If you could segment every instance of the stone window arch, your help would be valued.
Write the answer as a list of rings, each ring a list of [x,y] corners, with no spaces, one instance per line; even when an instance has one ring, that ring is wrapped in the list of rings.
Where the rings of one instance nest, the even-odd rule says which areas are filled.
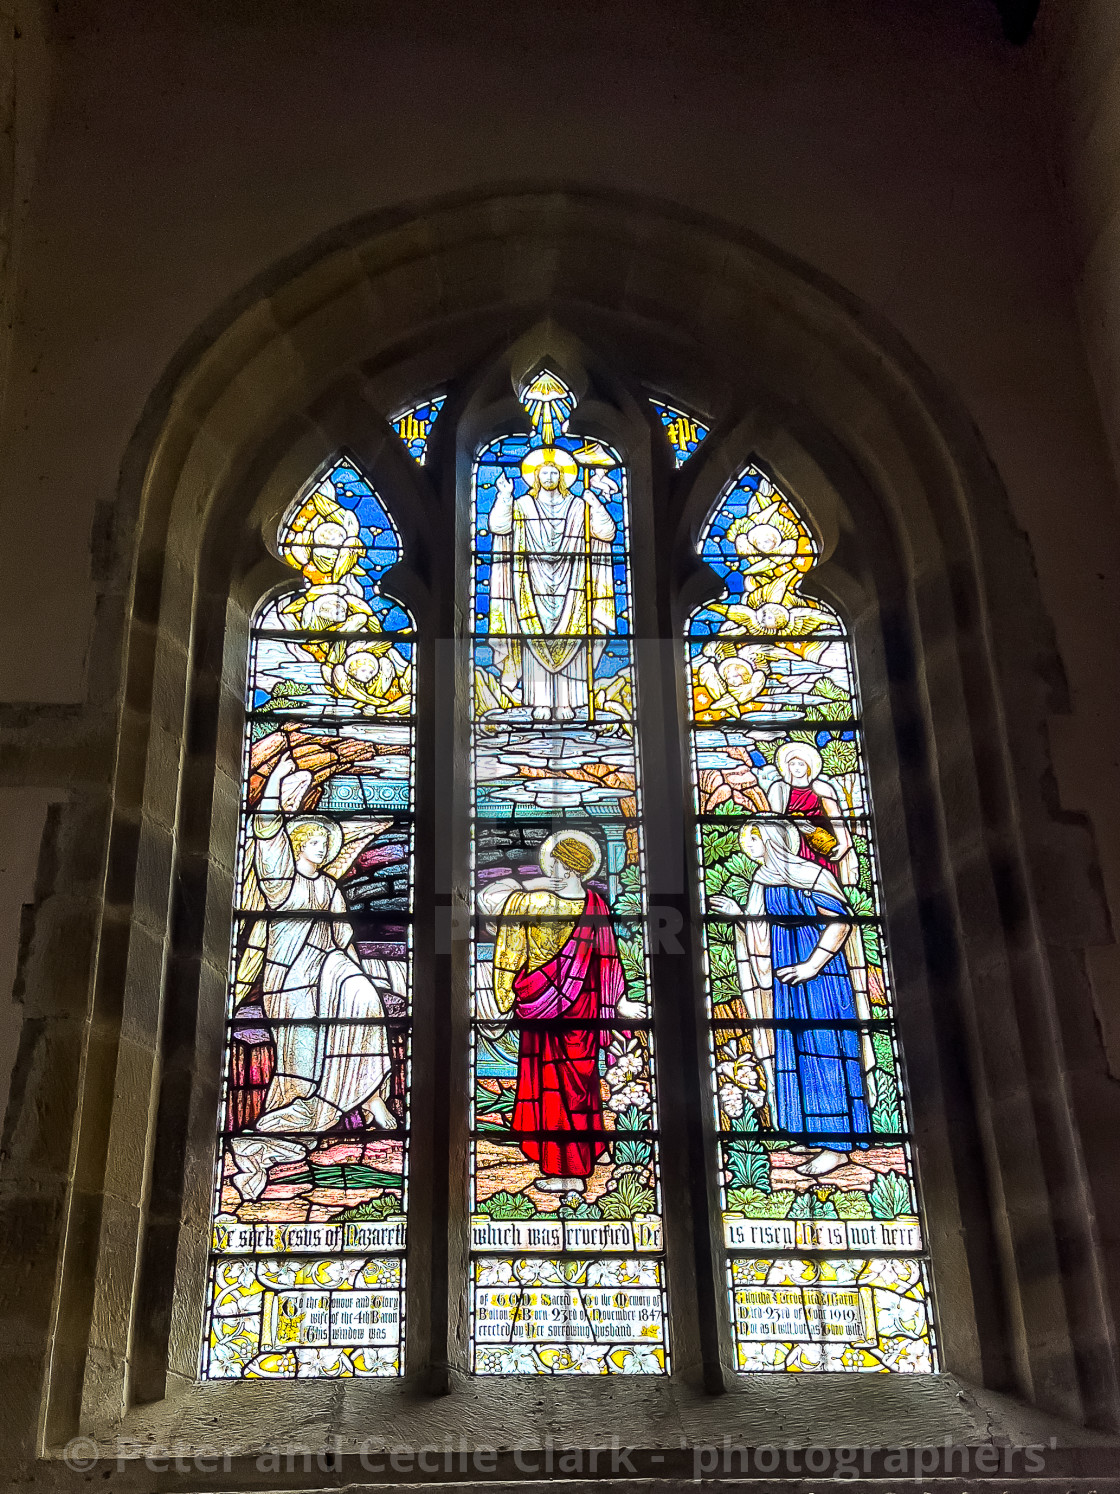
[[[1026,866],[1041,838],[1080,886],[1091,873],[1079,835],[1050,823],[1027,742],[1010,743],[1004,721],[1009,692],[1021,720],[1040,720],[1047,689],[1032,661],[1046,645],[1024,547],[968,418],[894,334],[838,291],[758,242],[639,203],[533,192],[439,206],[424,217],[354,224],[249,290],[183,352],[147,410],[127,460],[118,595],[105,603],[96,649],[106,677],[123,672],[107,887],[44,1429],[48,1448],[82,1427],[99,1437],[177,1435],[194,1447],[237,1435],[249,1453],[285,1425],[357,1442],[386,1414],[419,1447],[441,1393],[440,1425],[513,1446],[533,1388],[520,1379],[486,1385],[467,1376],[467,1122],[453,1100],[468,1050],[461,906],[462,838],[435,839],[451,814],[453,746],[464,590],[448,526],[467,498],[467,456],[515,414],[517,376],[549,359],[581,394],[582,434],[624,448],[646,509],[633,541],[651,585],[644,598],[643,710],[661,722],[686,720],[678,639],[712,584],[693,543],[705,517],[749,462],[762,460],[801,504],[820,542],[819,584],[848,618],[860,664],[892,947],[911,987],[900,1009],[940,1315],[941,1373],[917,1396],[901,1378],[847,1396],[825,1376],[798,1413],[817,1442],[887,1441],[902,1416],[912,1440],[968,1439],[978,1423],[963,1385],[1014,1392],[1038,1407],[1080,1420],[1108,1414],[1107,1352],[1092,1328],[1101,1272],[1090,1225],[1057,1201],[1077,1145],[1067,1117],[1039,1126],[1028,1097],[1058,1083],[1059,1054],[1036,1039],[1053,1025],[1051,975]],[[311,1381],[259,1387],[197,1383],[239,793],[246,646],[253,607],[286,576],[267,540],[296,493],[344,451],[391,508],[406,556],[393,590],[417,622],[417,701],[414,1091],[406,1380],[359,1384]],[[708,1133],[684,1076],[703,1074],[684,822],[687,740],[660,728],[645,741],[645,777],[662,785],[649,842],[650,897],[685,937],[652,956],[655,1019],[673,1024],[682,1057],[661,1079],[673,1374],[689,1405],[671,1412],[673,1445],[725,1426],[761,1443],[791,1388],[749,1389],[734,1375]],[[572,1399],[561,1412],[576,1439],[649,1445],[670,1404],[620,1387],[604,1411]],[[421,467],[391,425],[396,413],[435,390],[448,391]],[[679,469],[650,391],[704,416],[710,432]],[[250,1403],[260,1430],[243,1431]]]

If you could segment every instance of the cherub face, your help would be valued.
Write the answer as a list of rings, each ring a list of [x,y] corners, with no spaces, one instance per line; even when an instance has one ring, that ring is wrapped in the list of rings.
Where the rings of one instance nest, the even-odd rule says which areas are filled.
[[[349,614],[346,600],[340,594],[330,593],[316,599],[311,611],[312,626],[316,623],[329,626],[343,622]]]
[[[732,658],[725,661],[720,671],[727,683],[734,686],[741,686],[749,682],[753,672],[746,662],[737,658]]]
[[[316,568],[322,572],[330,572],[334,567],[347,542],[347,534],[341,525],[328,521],[318,526],[313,536],[312,559]]]
[[[351,657],[347,667],[351,677],[361,683],[368,683],[378,673],[378,661],[372,654],[363,651]]]
[[[347,537],[346,531],[342,525],[332,521],[325,521],[317,527],[314,533],[314,543],[316,548],[333,549],[339,549],[345,545]]]
[[[786,608],[776,603],[765,603],[756,611],[757,624],[762,631],[773,632],[780,631],[788,623],[789,614]]]
[[[763,523],[754,525],[750,530],[747,537],[752,547],[763,554],[773,554],[779,549],[782,543],[782,534],[775,526]]]

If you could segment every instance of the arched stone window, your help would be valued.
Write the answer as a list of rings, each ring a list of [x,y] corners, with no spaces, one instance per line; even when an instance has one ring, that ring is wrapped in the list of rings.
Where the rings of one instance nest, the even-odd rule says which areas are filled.
[[[1046,709],[1030,564],[968,418],[891,331],[767,247],[636,204],[528,193],[442,207],[422,223],[357,224],[250,292],[177,361],[142,422],[124,479],[137,524],[118,610],[106,609],[97,658],[125,660],[107,886],[44,1435],[51,1446],[73,1434],[263,1442],[302,1424],[346,1451],[390,1424],[394,1441],[428,1443],[437,1393],[441,1433],[515,1446],[548,1372],[567,1440],[673,1449],[721,1434],[767,1443],[778,1407],[814,1442],[970,1439],[986,1421],[965,1388],[989,1386],[1082,1421],[1111,1401],[1095,1313],[1101,1270],[1090,1221],[1060,1203],[1078,1146],[1067,1115],[1040,1124],[1027,1096],[1058,1082],[1048,957],[1036,935],[1026,849],[1038,826],[1071,886],[1088,887],[1092,869],[1078,835],[1048,821],[1027,731],[1009,743],[1006,696],[1024,723]],[[793,1235],[788,1259],[885,1258],[936,1286],[938,1374],[761,1376],[748,1325],[796,1286],[798,1339],[847,1347],[792,1367],[934,1369],[932,1357],[883,1354],[886,1280],[730,1280],[748,1222]],[[781,871],[812,878],[830,958],[845,956],[847,1007],[792,1016],[760,1007],[761,928],[797,921],[765,902]],[[198,1354],[230,1255],[254,1304],[220,1302],[248,1334],[226,1377]],[[755,619],[722,634],[743,567],[762,579],[789,554],[811,578],[743,605]],[[280,1057],[294,986],[319,1001],[298,1035],[352,1022],[356,1040],[337,1053],[327,1038]],[[288,986],[274,955],[300,919],[335,942]],[[543,567],[524,536],[542,517],[561,538]],[[841,724],[832,690],[855,658],[860,685]],[[548,1335],[518,1330],[519,1300],[550,1315]],[[785,828],[775,851],[748,837],[753,818]],[[580,1391],[581,1375],[613,1375],[610,1401]],[[910,1076],[907,1113],[894,1060],[894,1018]],[[262,1201],[306,1218],[230,1218]],[[909,1157],[919,1160],[925,1215],[919,1238]],[[808,1095],[806,1052],[835,1071]],[[873,784],[877,855],[860,820]],[[709,761],[712,730],[743,758]],[[839,1096],[847,1130],[815,1124]],[[809,750],[795,773],[779,734]],[[1002,654],[995,656],[988,609],[1000,609]],[[290,1229],[333,1230],[322,1250]],[[800,1082],[801,1127],[783,1105]]]

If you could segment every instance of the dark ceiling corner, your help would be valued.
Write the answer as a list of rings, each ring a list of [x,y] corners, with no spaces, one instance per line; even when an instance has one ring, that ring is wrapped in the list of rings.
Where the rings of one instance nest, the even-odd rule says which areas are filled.
[[[1040,0],[994,0],[1001,17],[1004,32],[1009,41],[1018,44],[1023,44],[1029,39],[1039,8]]]

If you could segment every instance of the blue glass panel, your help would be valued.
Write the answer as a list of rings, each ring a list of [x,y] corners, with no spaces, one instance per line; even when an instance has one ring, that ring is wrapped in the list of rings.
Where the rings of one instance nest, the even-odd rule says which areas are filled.
[[[431,430],[446,400],[446,395],[440,394],[410,407],[393,418],[390,423],[417,463],[423,465],[426,460],[428,442]]]
[[[686,628],[697,862],[703,918],[713,1102],[736,1359],[740,1371],[847,1372],[931,1372],[937,1361],[903,1081],[890,1000],[890,970],[852,653],[837,615],[801,589],[818,555],[814,538],[795,507],[759,469],[750,466],[721,498],[701,535],[700,553],[725,584],[722,596],[693,614]]]
[[[664,1374],[667,1360],[655,1071],[644,925],[646,898],[634,714],[626,473],[617,452],[567,433],[573,398],[558,378],[545,370],[521,390],[533,434],[501,436],[477,454],[474,485],[472,775],[472,949],[471,1368],[482,1374]]]
[[[694,417],[655,398],[650,399],[663,425],[673,450],[675,465],[679,468],[694,454],[709,432],[709,428]]]
[[[410,616],[379,590],[382,575],[400,558],[399,538],[380,500],[352,461],[342,458],[297,497],[278,529],[278,551],[301,575],[301,585],[266,602],[258,611],[250,642],[245,751],[218,1166],[214,1186],[209,1302],[201,1371],[205,1379],[396,1376],[402,1372],[404,1255],[407,1220],[413,857],[414,649]]]

